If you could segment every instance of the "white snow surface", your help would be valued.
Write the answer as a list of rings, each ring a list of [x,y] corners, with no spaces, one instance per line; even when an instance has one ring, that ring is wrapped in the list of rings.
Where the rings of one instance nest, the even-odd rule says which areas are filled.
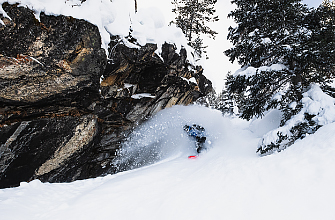
[[[308,113],[310,115],[316,115],[311,119],[319,125],[323,126],[335,122],[335,99],[324,93],[321,89],[317,84],[313,84],[307,92],[303,94],[302,102],[303,106],[302,110],[285,123],[285,125],[275,129],[269,129],[270,131],[263,136],[261,143],[264,145],[268,145],[272,143],[276,143],[276,140],[279,138],[277,134],[279,132],[285,135],[290,135],[290,129],[295,126],[305,121],[305,113]],[[289,105],[293,108],[295,108],[296,103],[294,102]]]
[[[154,96],[149,93],[138,93],[140,94],[135,94],[130,97],[134,99],[149,98],[155,98],[155,96]]]
[[[255,153],[259,137],[249,130],[250,123],[236,118],[223,117],[221,112],[198,106],[177,106],[162,111],[138,129],[133,135],[134,148],[145,147],[145,143],[157,143],[155,150],[163,156],[156,163],[133,170],[98,178],[67,183],[42,183],[37,180],[27,183],[21,183],[20,187],[0,190],[0,219],[13,220],[41,220],[47,219],[52,220],[75,219],[81,220],[102,219],[116,219],[120,220],[137,219],[155,220],[160,219],[212,219],[248,219],[281,220],[314,219],[330,220],[335,219],[335,170],[335,123],[331,123],[319,129],[316,133],[305,138],[282,152],[259,158]],[[186,157],[194,152],[193,143],[183,131],[182,125],[196,123],[205,127],[207,135],[208,150],[195,160],[190,160]]]
[[[312,119],[320,125],[324,125],[335,122],[335,99],[328,95],[324,93],[318,85],[314,84],[315,85],[312,85],[311,89],[304,94],[303,93],[304,97],[302,100],[304,107],[303,111],[310,114],[311,115],[317,115]]]
[[[91,23],[96,25],[99,29],[102,40],[102,47],[107,51],[110,40],[110,34],[120,36],[125,44],[130,47],[139,47],[125,40],[125,37],[129,35],[130,29],[132,29],[132,36],[137,40],[139,44],[143,46],[147,43],[155,43],[158,45],[158,49],[157,53],[160,54],[161,50],[161,45],[165,43],[165,42],[175,44],[178,52],[183,47],[187,48],[189,61],[193,63],[193,59],[191,55],[192,49],[187,45],[187,41],[181,30],[174,25],[168,25],[169,21],[165,23],[165,18],[162,12],[157,7],[143,8],[139,8],[138,12],[135,14],[135,8],[134,0],[88,0],[82,3],[80,0],[53,1],[47,0],[0,0],[0,4],[7,2],[11,4],[18,3],[33,10],[37,19],[39,19],[40,12],[43,12],[48,15],[63,15],[86,20]],[[7,17],[7,16],[0,5],[0,13]]]
[[[240,75],[243,76],[250,77],[254,75],[256,75],[256,73],[259,73],[263,71],[281,71],[287,69],[287,67],[285,65],[281,64],[273,64],[270,66],[262,66],[258,68],[252,67],[242,68],[238,70],[234,73],[234,76]]]
[[[182,77],[181,78],[189,83],[193,83],[197,84],[197,82],[195,78],[193,77],[192,77],[189,79]]]

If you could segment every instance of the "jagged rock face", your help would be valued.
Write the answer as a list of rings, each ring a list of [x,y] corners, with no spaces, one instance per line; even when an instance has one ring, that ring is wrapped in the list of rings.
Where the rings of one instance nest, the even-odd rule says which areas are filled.
[[[55,96],[60,96],[64,99],[68,98],[73,99],[74,93],[78,93],[78,87],[82,90],[88,90],[92,93],[98,93],[100,75],[104,69],[106,60],[104,51],[100,46],[101,39],[97,27],[85,21],[63,16],[47,16],[42,13],[40,17],[40,22],[37,20],[29,9],[4,3],[3,8],[12,19],[12,21],[7,21],[6,27],[1,27],[0,37],[1,39],[0,46],[1,50],[0,65],[1,69],[0,100],[5,103],[12,104],[25,102],[30,104],[50,100],[55,101]]]
[[[118,100],[123,99],[130,99],[133,106],[131,112],[126,112],[126,118],[132,122],[144,119],[167,107],[170,107],[177,104],[182,105],[188,105],[202,95],[207,93],[211,88],[211,82],[202,75],[202,68],[198,66],[197,70],[190,70],[189,65],[186,61],[186,52],[183,48],[178,56],[175,52],[176,48],[172,45],[168,44],[164,44],[162,50],[162,56],[163,60],[155,53],[157,46],[153,44],[148,44],[139,50],[129,48],[124,45],[119,43],[117,39],[111,43],[110,48],[114,48],[110,52],[110,58],[104,75],[104,79],[101,83],[102,93],[101,93],[105,100],[109,100],[112,103],[117,105]],[[136,97],[136,94],[143,94],[141,93],[149,94],[150,98],[143,98],[139,100],[131,99],[131,97]],[[190,83],[187,79],[194,77],[198,83]]]
[[[1,179],[1,187],[3,187],[15,185],[24,180],[26,181],[34,178],[38,178],[53,181],[71,181],[74,177],[61,172],[70,164],[65,163],[72,157],[85,151],[90,149],[89,144],[99,131],[96,117],[91,115],[80,117],[72,117],[70,116],[58,118],[49,118],[39,119],[17,123],[11,126],[4,127],[1,131],[1,135],[6,135],[11,134],[10,137],[1,138],[1,143],[0,152],[1,156],[0,171],[3,175]],[[58,175],[55,175],[56,172],[49,172],[57,170]]]
[[[48,16],[42,13],[39,22],[29,9],[5,3],[2,6],[12,20],[0,17],[7,26],[0,26],[0,99],[0,188],[16,186],[21,182],[38,178],[43,181],[56,182],[64,182],[100,176],[117,171],[111,163],[117,150],[134,128],[159,111],[177,104],[188,105],[211,90],[211,82],[203,76],[201,67],[193,68],[186,62],[186,51],[182,49],[178,55],[173,45],[163,44],[161,58],[155,52],[158,46],[151,44],[135,49],[126,47],[116,36],[112,36],[109,52],[108,63],[105,53],[101,48],[101,40],[97,27],[85,21],[63,16]],[[197,83],[193,83],[187,80],[193,77]],[[100,76],[104,78],[100,84]]]

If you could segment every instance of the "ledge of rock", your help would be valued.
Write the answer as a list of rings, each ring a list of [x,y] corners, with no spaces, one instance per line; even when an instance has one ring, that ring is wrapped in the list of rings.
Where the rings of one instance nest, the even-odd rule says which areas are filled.
[[[29,181],[37,178],[43,181],[54,182],[65,182],[94,177],[117,172],[111,163],[117,150],[134,128],[161,110],[176,105],[188,105],[212,90],[211,83],[202,73],[202,67],[193,67],[187,61],[184,48],[178,54],[173,44],[163,44],[161,56],[156,55],[157,44],[148,44],[137,49],[126,47],[117,36],[112,36],[107,58],[105,51],[101,47],[101,38],[97,27],[85,21],[64,16],[51,16],[41,13],[39,22],[35,17],[32,11],[26,8],[4,3],[2,7],[12,20],[0,16],[5,26],[0,25],[0,107],[0,188],[16,186],[23,181]]]

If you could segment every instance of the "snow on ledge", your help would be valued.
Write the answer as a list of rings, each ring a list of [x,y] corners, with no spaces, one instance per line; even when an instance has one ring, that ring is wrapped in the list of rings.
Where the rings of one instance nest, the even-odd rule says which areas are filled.
[[[165,42],[168,43],[175,44],[178,52],[182,47],[186,48],[190,62],[193,63],[194,61],[191,54],[193,50],[187,45],[187,41],[182,31],[173,24],[169,26],[166,24],[164,16],[158,8],[154,8],[140,9],[136,14],[135,12],[133,0],[88,0],[82,3],[78,0],[54,1],[48,0],[0,0],[0,4],[7,2],[11,4],[19,3],[20,6],[27,7],[35,12],[35,18],[39,19],[41,11],[48,15],[60,15],[71,16],[78,19],[83,19],[97,26],[100,32],[102,40],[102,48],[104,48],[107,54],[108,45],[110,42],[110,35],[119,35],[125,44],[136,47],[136,46],[127,41],[125,37],[129,35],[130,30],[132,30],[132,35],[142,47],[147,43],[152,43],[157,44],[158,48],[156,52],[159,56],[161,52],[161,47]],[[0,13],[5,17],[9,17],[8,16],[0,5]],[[0,22],[3,26],[4,24],[0,18]]]
[[[191,79],[184,78],[186,77],[181,77],[181,78],[189,83],[193,83],[197,84],[197,82],[195,78],[193,77],[189,78]]]
[[[152,94],[146,93],[138,93],[140,94],[135,94],[130,97],[134,99],[151,98],[155,98],[155,96],[150,95]]]
[[[262,66],[258,68],[251,67],[243,68],[235,72],[234,76],[240,75],[243,76],[250,77],[254,75],[258,72],[265,71],[279,71],[287,69],[287,67],[285,65],[281,64],[274,64],[270,66]]]
[[[9,18],[10,20],[10,18],[7,14],[3,9],[4,8],[0,7],[0,14],[2,14],[5,18]],[[5,24],[0,18],[0,24],[4,26],[5,26]]]

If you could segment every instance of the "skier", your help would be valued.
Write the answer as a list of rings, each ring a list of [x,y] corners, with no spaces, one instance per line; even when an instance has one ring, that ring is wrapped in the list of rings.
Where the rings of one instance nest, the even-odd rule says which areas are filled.
[[[188,134],[188,135],[194,138],[195,138],[197,151],[198,154],[202,152],[205,148],[204,149],[204,144],[206,140],[205,133],[205,129],[199,125],[193,124],[192,126],[186,125],[185,124],[184,129]]]

